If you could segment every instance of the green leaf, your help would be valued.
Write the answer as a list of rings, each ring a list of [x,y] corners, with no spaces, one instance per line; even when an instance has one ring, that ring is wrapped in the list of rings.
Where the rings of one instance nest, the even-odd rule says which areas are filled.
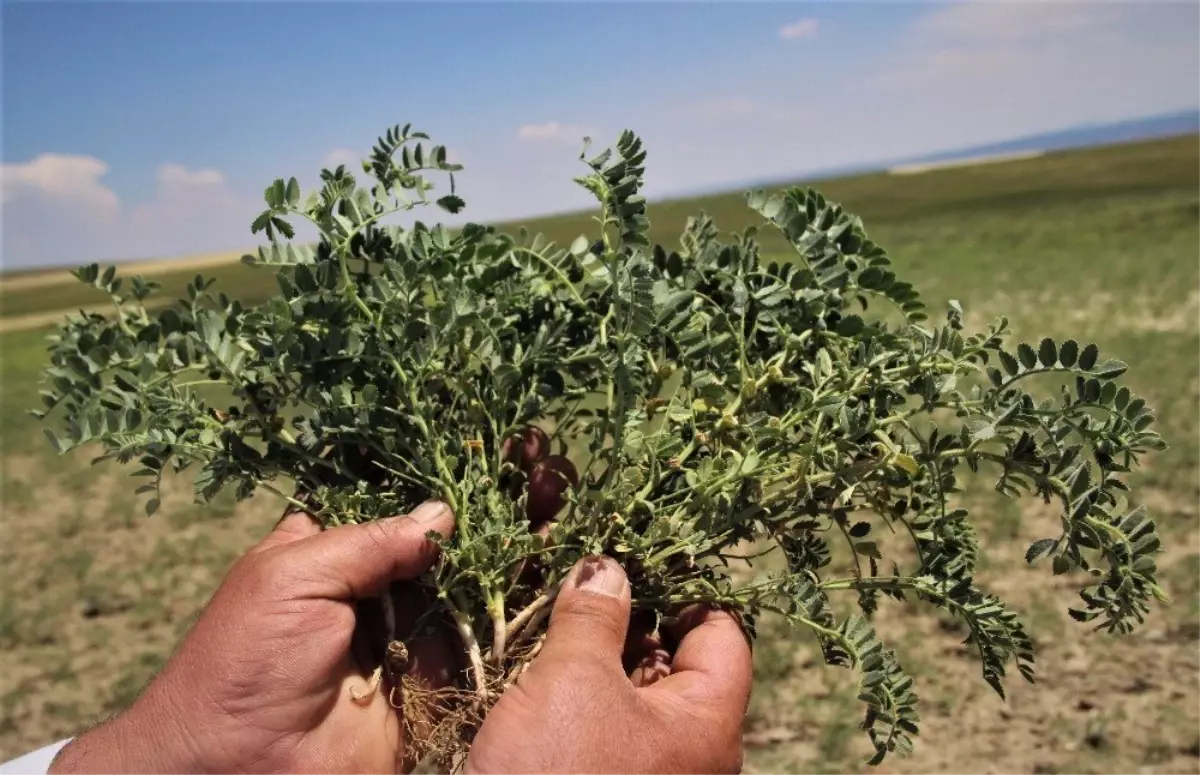
[[[1088,344],[1081,353],[1079,359],[1079,368],[1085,371],[1090,371],[1095,365],[1097,361],[1099,352],[1096,344]]]
[[[252,224],[251,229],[251,233],[257,233],[266,229],[270,225],[273,220],[272,212],[268,210],[259,215]]]
[[[343,234],[348,235],[353,234],[356,230],[355,224],[349,219],[339,213],[333,213],[331,216],[341,229]]]
[[[1018,344],[1018,353],[1021,363],[1025,369],[1031,369],[1037,366],[1038,356],[1030,346],[1025,343]],[[1009,373],[1016,374],[1015,370]]]
[[[286,203],[292,206],[296,206],[299,202],[300,196],[300,190],[298,181],[294,176],[288,180],[286,191]]]
[[[1042,339],[1039,347],[1038,358],[1043,366],[1048,368],[1056,365],[1058,354],[1058,349],[1055,342],[1050,337]]]
[[[1115,396],[1114,401],[1115,408],[1119,411],[1124,412],[1129,404],[1132,395],[1127,387],[1122,386],[1118,390]]]
[[[854,549],[858,554],[876,559],[881,559],[881,555],[875,542],[863,541],[859,541],[854,544]]]
[[[1057,539],[1041,539],[1032,543],[1026,553],[1025,560],[1027,563],[1032,565],[1039,558],[1055,550],[1059,543]]]
[[[887,286],[885,279],[886,274],[883,269],[876,267],[868,267],[859,274],[857,278],[858,285],[864,289],[869,290],[885,290]]]
[[[998,356],[1006,372],[1011,376],[1016,376],[1020,371],[1020,365],[1015,357],[1004,351],[998,351]]]
[[[272,225],[282,233],[285,237],[289,239],[293,238],[295,233],[293,228],[289,223],[278,217],[273,217],[271,220]]]
[[[59,438],[59,437],[51,428],[44,428],[43,432],[56,452],[61,454],[69,449],[69,445]]]
[[[1091,371],[1097,378],[1104,379],[1114,379],[1124,374],[1128,367],[1124,362],[1110,359]]]
[[[456,214],[462,210],[465,206],[465,201],[460,197],[452,194],[441,197],[437,200],[437,205],[442,209],[452,214]]]
[[[152,516],[156,513],[160,506],[160,500],[157,498],[151,498],[146,501],[145,506],[145,512],[147,516]]]
[[[1058,360],[1061,365],[1069,368],[1075,365],[1076,360],[1078,356],[1078,343],[1074,340],[1066,340],[1060,347],[1058,355]]]
[[[862,331],[865,325],[862,316],[852,314],[844,317],[839,321],[836,329],[838,334],[845,337],[854,337]]]
[[[918,462],[910,455],[903,453],[897,453],[894,458],[895,465],[913,476],[919,474],[920,470]]]
[[[264,199],[266,203],[271,210],[279,210],[285,203],[285,198],[286,188],[283,179],[276,179],[264,192]]]

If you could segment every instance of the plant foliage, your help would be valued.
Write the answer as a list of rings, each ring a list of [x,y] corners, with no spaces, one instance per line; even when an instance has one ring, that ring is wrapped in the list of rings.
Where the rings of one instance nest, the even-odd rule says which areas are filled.
[[[304,196],[296,179],[274,181],[252,229],[270,242],[245,261],[277,273],[279,293],[259,306],[245,306],[198,275],[182,299],[150,308],[156,283],[90,265],[75,274],[112,298],[114,313],[71,316],[53,339],[43,395],[50,439],[60,451],[98,443],[105,458],[136,464],[152,513],[164,473],[192,470],[197,498],[206,502],[228,487],[242,499],[266,488],[334,526],[404,512],[430,497],[442,498],[455,510],[457,529],[427,581],[471,658],[466,682],[483,694],[487,672],[511,676],[540,634],[556,585],[580,556],[603,552],[625,565],[638,609],[666,617],[688,602],[719,604],[739,613],[751,635],[763,613],[777,614],[818,640],[828,662],[856,669],[874,761],[910,749],[918,728],[917,697],[895,654],[883,646],[870,623],[881,597],[920,600],[962,618],[985,680],[1000,694],[1010,669],[1033,679],[1033,643],[1016,615],[974,582],[981,547],[971,514],[954,504],[963,477],[987,476],[1001,493],[1059,504],[1062,528],[1030,546],[1025,559],[1088,579],[1070,615],[1112,632],[1127,633],[1144,619],[1151,598],[1164,598],[1155,578],[1159,539],[1144,509],[1126,504],[1127,476],[1147,451],[1165,449],[1146,402],[1116,382],[1127,367],[1074,340],[1010,344],[1006,319],[968,334],[957,302],[937,321],[854,216],[810,189],[750,193],[747,204],[795,249],[786,261],[763,258],[753,228],[724,241],[707,215],[691,218],[677,246],[650,245],[642,187],[646,151],[631,131],[586,164],[578,182],[598,200],[595,232],[564,246],[479,225],[396,227],[385,219],[431,203],[432,173],[448,173],[451,191],[432,202],[453,214],[462,208],[444,148],[399,125],[378,140],[358,179],[343,167],[321,171],[321,189]],[[530,531],[524,488],[502,443],[526,425],[541,426],[581,472],[548,536]],[[770,571],[748,581],[746,545],[778,556]],[[315,247],[290,242],[300,221],[319,232]],[[847,616],[833,602],[842,597],[858,610]]]

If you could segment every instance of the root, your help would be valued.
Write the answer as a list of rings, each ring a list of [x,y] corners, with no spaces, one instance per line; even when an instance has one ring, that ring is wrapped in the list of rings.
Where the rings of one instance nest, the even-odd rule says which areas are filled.
[[[515,665],[510,671],[507,678],[504,683],[502,691],[505,690],[519,679],[524,672],[529,669],[533,661],[540,652],[545,640],[545,634],[541,634],[533,644],[515,656]]]
[[[462,612],[466,607],[458,608],[450,606],[456,625],[457,629],[466,649],[471,669],[471,679],[476,688],[477,703],[483,705],[487,703],[490,695],[488,688],[487,676],[483,661],[481,648],[476,637],[470,621]]]
[[[490,609],[493,625],[493,642],[491,656],[493,663],[498,665],[502,663],[506,650],[508,625],[505,618],[503,595],[498,594],[493,598]]]
[[[470,746],[486,715],[507,688],[517,681],[541,649],[544,638],[540,631],[551,610],[556,590],[543,593],[509,622],[505,621],[502,599],[489,607],[494,627],[492,648],[486,658],[462,600],[445,601],[467,657],[466,670],[452,686],[432,688],[408,673],[408,650],[395,627],[395,615],[388,595],[383,597],[383,627],[389,638],[381,667],[375,669],[364,687],[360,684],[350,687],[350,699],[365,706],[380,690],[399,715],[410,760],[440,772],[461,773]]]
[[[391,694],[390,700],[400,713],[407,746],[417,761],[428,762],[441,771],[454,773],[460,772],[465,763],[470,743],[506,683],[503,675],[489,671],[483,690],[486,700],[480,701],[480,692],[453,687],[429,689],[408,675],[403,675]]]
[[[547,592],[541,595],[522,611],[516,615],[508,625],[511,642],[515,644],[520,643],[528,631],[536,631],[537,627],[548,613],[542,613],[555,599],[559,590],[558,585]]]
[[[365,688],[361,689],[355,686],[350,686],[350,694],[353,701],[359,704],[368,704],[378,690],[382,681],[383,668],[380,666],[375,668],[370,677]]]
[[[520,653],[520,648],[540,629],[541,625],[551,613],[551,604],[554,599],[554,595],[544,595],[528,607],[524,613],[530,614],[522,624],[520,630],[514,634],[510,642],[510,652]]]

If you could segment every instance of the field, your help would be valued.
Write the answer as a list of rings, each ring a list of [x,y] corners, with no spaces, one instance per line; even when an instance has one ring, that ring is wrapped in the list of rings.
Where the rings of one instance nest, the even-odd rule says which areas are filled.
[[[1154,406],[1171,449],[1150,459],[1133,480],[1134,497],[1148,503],[1165,539],[1160,574],[1174,605],[1157,610],[1137,634],[1121,640],[1094,633],[1066,616],[1076,580],[1025,567],[1021,557],[1030,540],[1051,534],[1058,518],[1036,502],[1009,502],[983,486],[961,496],[978,518],[987,557],[980,581],[1022,612],[1037,645],[1038,684],[1010,683],[1007,703],[985,686],[955,624],[906,606],[882,607],[878,627],[917,681],[924,723],[914,756],[885,762],[882,772],[1200,772],[1200,347],[1200,138],[1193,137],[1055,154],[982,166],[823,181],[816,187],[863,217],[870,236],[890,250],[900,275],[921,290],[936,312],[952,297],[964,304],[969,329],[1006,314],[1019,337],[1077,338],[1131,364],[1125,380]],[[86,455],[56,458],[24,410],[35,406],[46,329],[19,330],[27,316],[103,302],[73,283],[24,287],[0,283],[0,342],[3,358],[0,405],[3,524],[7,539],[0,543],[0,760],[74,733],[128,703],[162,663],[236,555],[272,525],[280,507],[269,500],[203,510],[178,486],[155,517],[146,518],[120,470],[89,468]],[[864,771],[868,743],[856,727],[859,712],[850,673],[821,666],[807,641],[793,642],[786,632],[769,630],[756,646],[756,689],[746,727],[747,772]],[[727,231],[751,222],[739,195],[664,202],[651,207],[653,239],[673,245],[686,217],[704,209]],[[271,274],[235,264],[202,270],[246,300],[261,300],[275,288]],[[590,227],[585,216],[564,216],[528,224],[563,244]],[[155,274],[169,293],[180,292],[196,269]],[[767,240],[768,250],[782,252],[782,242]]]

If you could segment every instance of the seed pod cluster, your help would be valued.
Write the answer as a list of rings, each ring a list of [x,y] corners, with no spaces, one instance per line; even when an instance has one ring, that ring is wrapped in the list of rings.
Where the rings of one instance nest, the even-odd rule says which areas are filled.
[[[537,426],[525,426],[503,441],[502,458],[504,463],[511,464],[515,469],[509,473],[509,494],[515,499],[520,497],[523,491],[527,491],[526,513],[534,530],[553,519],[564,504],[567,490],[578,486],[579,481],[577,469],[565,455],[549,455],[551,444],[549,436]]]

